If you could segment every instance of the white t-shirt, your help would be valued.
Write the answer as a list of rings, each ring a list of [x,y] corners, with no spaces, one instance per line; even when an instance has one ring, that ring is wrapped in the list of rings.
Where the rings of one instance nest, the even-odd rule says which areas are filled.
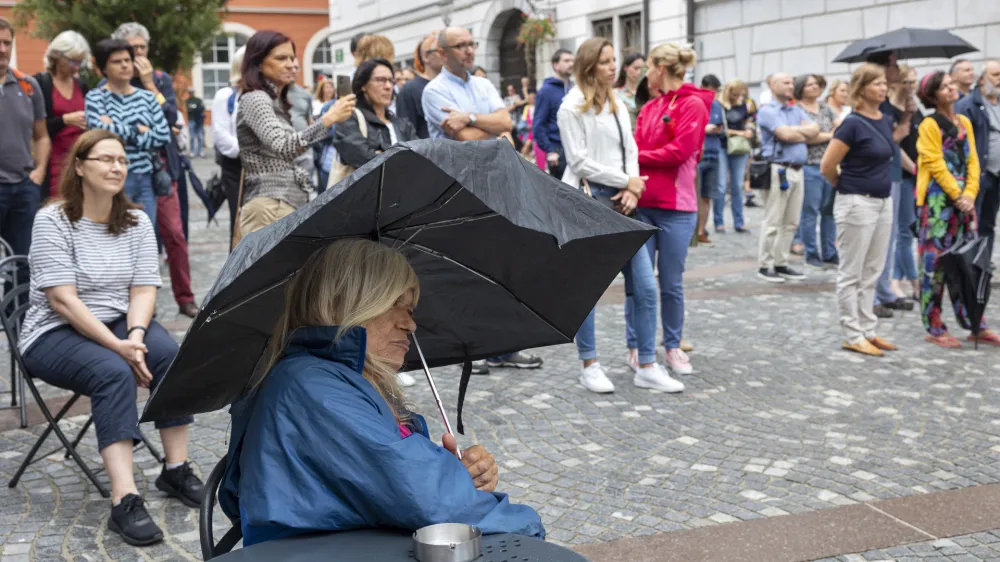
[[[394,127],[391,122],[386,124],[390,135],[390,140],[392,145],[395,145],[398,141],[397,135]]]

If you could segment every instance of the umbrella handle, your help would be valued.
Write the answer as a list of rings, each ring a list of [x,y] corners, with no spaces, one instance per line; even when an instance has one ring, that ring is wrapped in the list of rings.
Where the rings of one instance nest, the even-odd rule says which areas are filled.
[[[435,383],[431,375],[421,348],[415,333],[411,335],[419,356],[425,376],[430,387],[438,409],[445,426],[447,433],[454,435],[453,430],[441,400]],[[457,450],[458,457],[461,461],[462,455],[461,450]]]

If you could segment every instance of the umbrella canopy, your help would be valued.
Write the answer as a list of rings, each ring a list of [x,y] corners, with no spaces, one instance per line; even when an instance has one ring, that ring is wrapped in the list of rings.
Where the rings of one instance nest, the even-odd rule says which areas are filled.
[[[938,266],[943,269],[950,297],[956,305],[964,306],[973,334],[979,334],[982,320],[990,295],[990,283],[992,275],[988,238],[981,237],[956,245],[938,256]]]
[[[656,230],[623,216],[586,197],[522,159],[506,141],[462,142],[427,140],[394,146],[288,217],[245,237],[228,259],[187,334],[172,365],[146,405],[142,420],[164,419],[219,409],[236,400],[249,386],[273,328],[283,308],[284,285],[316,250],[345,237],[365,237],[399,249],[415,269],[421,284],[421,297],[415,315],[420,346],[430,367],[454,364],[529,348],[570,342],[583,320],[623,266]],[[417,349],[411,348],[406,365],[420,366]]]
[[[895,52],[898,60],[921,58],[950,58],[966,53],[979,51],[978,49],[961,38],[946,30],[914,28],[901,28],[878,36],[857,41],[848,46],[832,62],[851,63],[863,62],[875,55]]]

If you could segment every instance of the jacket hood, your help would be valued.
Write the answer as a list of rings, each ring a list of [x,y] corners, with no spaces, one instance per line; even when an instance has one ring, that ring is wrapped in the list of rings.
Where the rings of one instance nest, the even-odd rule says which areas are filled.
[[[678,99],[682,98],[693,97],[703,102],[706,108],[710,111],[712,104],[716,97],[716,93],[710,90],[697,87],[689,83],[683,83],[679,89],[674,92],[666,94],[668,96],[673,96]]]
[[[554,87],[558,88],[562,90],[568,90],[570,86],[561,80],[556,77],[547,77],[543,82],[543,87]]]
[[[347,330],[338,338],[337,334],[339,330],[339,326],[310,326],[296,329],[289,337],[286,347],[285,356],[304,353],[340,363],[357,372],[361,372],[364,365],[367,331],[361,327],[354,327]]]

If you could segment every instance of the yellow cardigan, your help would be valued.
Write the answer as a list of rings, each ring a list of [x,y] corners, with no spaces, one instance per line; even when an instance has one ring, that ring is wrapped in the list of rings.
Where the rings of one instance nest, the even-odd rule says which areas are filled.
[[[961,191],[956,180],[948,170],[942,150],[942,133],[934,118],[924,118],[918,129],[917,151],[918,155],[918,174],[916,182],[916,205],[923,205],[929,184],[932,177],[953,201],[964,195],[975,201],[980,187],[980,166],[971,121],[964,115],[959,114],[959,118],[965,130],[969,147],[969,154],[967,160],[966,183],[964,191]]]

